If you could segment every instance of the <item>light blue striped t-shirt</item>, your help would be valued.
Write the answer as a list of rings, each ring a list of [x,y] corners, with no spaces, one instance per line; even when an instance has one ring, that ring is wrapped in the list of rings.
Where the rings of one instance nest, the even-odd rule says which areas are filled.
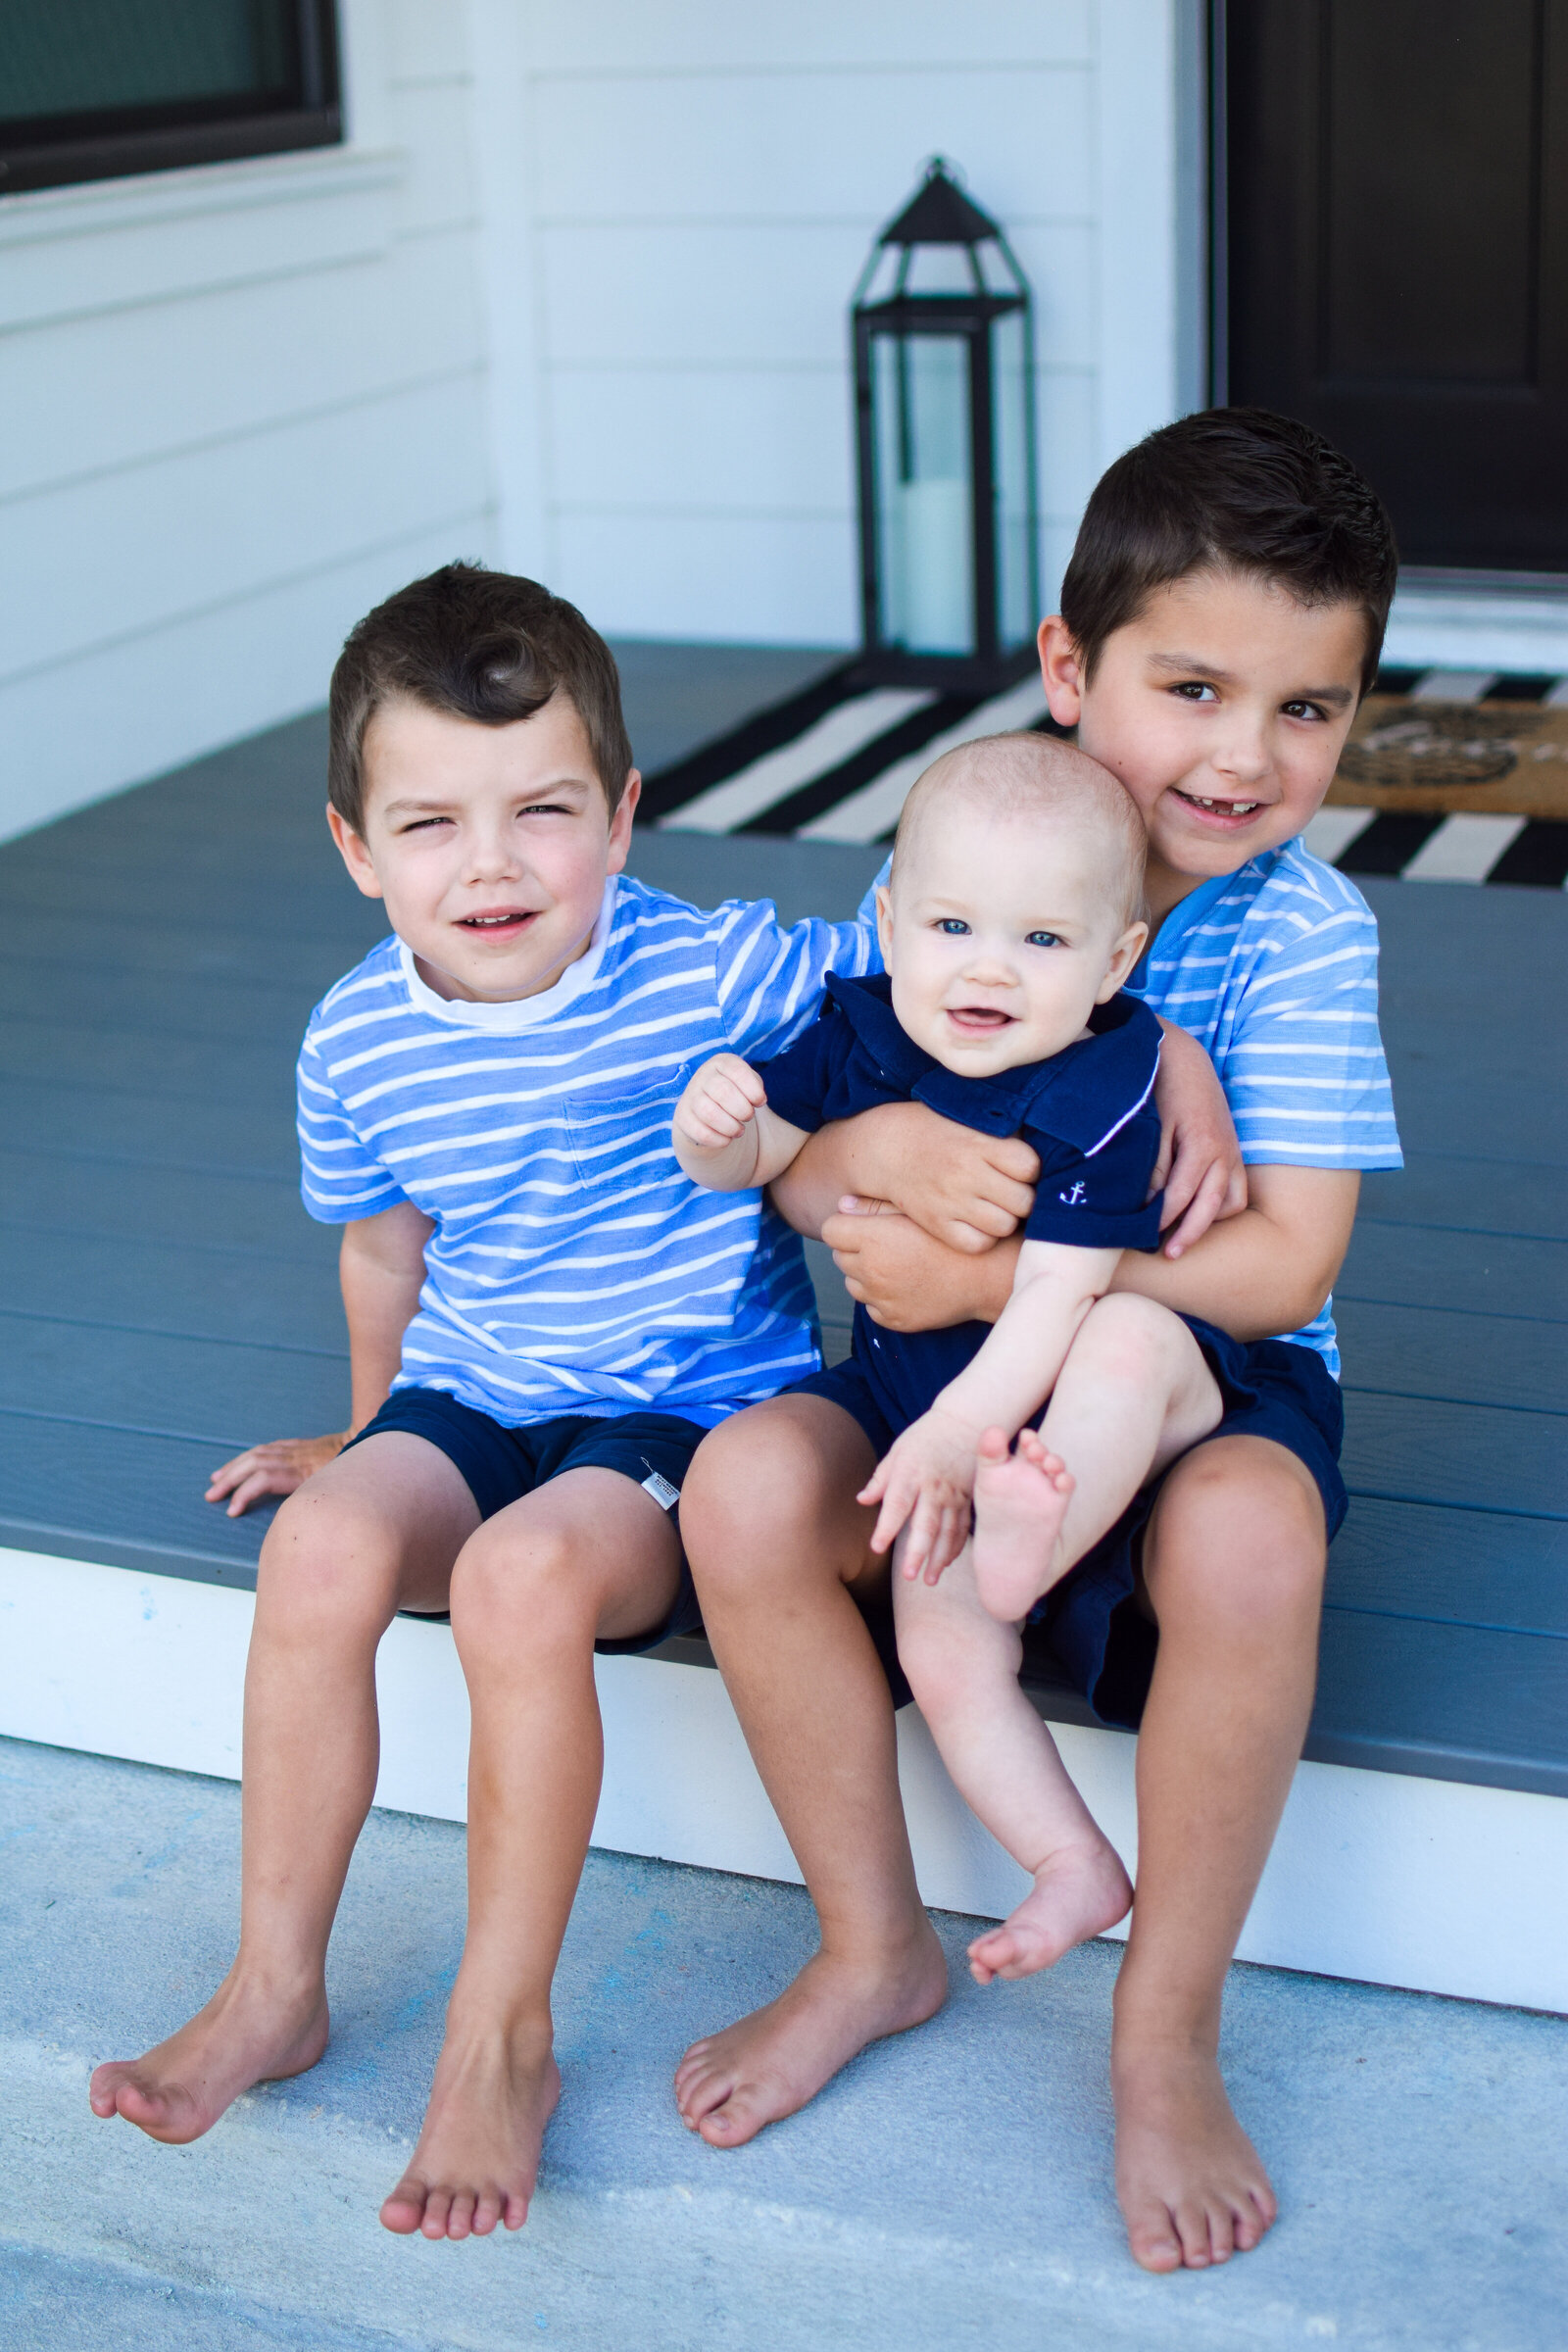
[[[1378,1018],[1376,920],[1349,878],[1317,859],[1298,838],[1198,887],[1169,913],[1128,985],[1155,1010],[1195,1036],[1208,1051],[1224,1087],[1246,1162],[1348,1169],[1397,1168],[1402,1162]],[[1288,1337],[1317,1350],[1337,1377],[1341,1366],[1330,1301],[1311,1323]]]
[[[612,878],[588,952],[548,992],[502,1005],[444,1001],[424,984],[403,943],[389,938],[333,988],[312,1015],[298,1067],[303,1200],[314,1217],[331,1223],[371,1216],[407,1199],[434,1220],[418,1312],[407,1331],[397,1388],[428,1385],[514,1428],[567,1413],[669,1412],[709,1426],[817,1365],[814,1302],[800,1242],[753,1192],[720,1195],[693,1185],[676,1164],[669,1138],[675,1102],[698,1062],[723,1049],[757,1060],[782,1052],[816,1011],[827,971],[858,975],[880,967],[874,931],[867,922],[779,924],[772,904],[733,902],[707,912],[626,877]]]

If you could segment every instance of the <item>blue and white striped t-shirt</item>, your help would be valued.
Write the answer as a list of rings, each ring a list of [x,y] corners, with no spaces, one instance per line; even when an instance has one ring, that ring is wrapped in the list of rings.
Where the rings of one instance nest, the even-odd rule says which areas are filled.
[[[669,1140],[674,1103],[697,1063],[719,1050],[758,1059],[782,1052],[816,1010],[827,971],[858,975],[880,967],[874,932],[866,922],[779,924],[771,904],[732,902],[709,912],[622,876],[611,879],[589,949],[550,991],[510,1004],[448,1003],[429,989],[396,937],[381,944],[328,993],[310,1020],[298,1069],[303,1200],[318,1220],[346,1223],[410,1200],[434,1220],[418,1311],[406,1333],[397,1387],[431,1386],[514,1428],[563,1414],[659,1410],[710,1425],[816,1367],[815,1309],[800,1242],[753,1192],[720,1195],[695,1186],[679,1169]]]
[[[1154,1009],[1195,1036],[1208,1051],[1224,1088],[1246,1161],[1330,1168],[1397,1168],[1402,1162],[1378,1018],[1376,920],[1349,878],[1314,858],[1298,838],[1198,887],[1169,913],[1128,985]],[[1288,1337],[1316,1349],[1338,1377],[1340,1362],[1330,1302],[1310,1324]]]

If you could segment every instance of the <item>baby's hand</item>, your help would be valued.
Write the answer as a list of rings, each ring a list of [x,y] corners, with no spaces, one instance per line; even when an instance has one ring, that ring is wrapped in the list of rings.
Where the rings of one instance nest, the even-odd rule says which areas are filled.
[[[729,1053],[712,1056],[697,1071],[682,1095],[674,1115],[674,1130],[694,1152],[716,1154],[723,1152],[751,1125],[767,1099],[762,1081],[742,1058]]]
[[[898,1438],[858,1498],[863,1504],[882,1504],[871,1542],[872,1551],[885,1552],[908,1522],[899,1563],[901,1574],[912,1582],[922,1575],[933,1586],[968,1541],[976,1458],[976,1433],[934,1406]]]

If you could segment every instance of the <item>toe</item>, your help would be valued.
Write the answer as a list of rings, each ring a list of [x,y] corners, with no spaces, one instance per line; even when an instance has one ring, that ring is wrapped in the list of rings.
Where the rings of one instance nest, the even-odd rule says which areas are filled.
[[[1237,2199],[1233,2215],[1234,2242],[1239,2251],[1250,2251],[1259,2243],[1275,2218],[1277,2209],[1272,2194],[1254,2188]]]
[[[471,2233],[476,2200],[472,2191],[461,2190],[453,2195],[447,2212],[446,2234],[450,2240],[462,2240]]]
[[[487,2235],[493,2232],[499,2222],[507,2200],[499,2189],[487,2186],[478,2196],[473,2206],[471,2228],[475,2235]]]
[[[1143,2208],[1128,2216],[1129,2246],[1134,2259],[1143,2269],[1158,2274],[1169,2274],[1183,2265],[1183,2249],[1169,2211],[1162,2203]]]
[[[1236,2248],[1235,2218],[1231,2206],[1222,2200],[1215,2200],[1209,2204],[1207,2213],[1210,2259],[1216,2264],[1228,2261]]]
[[[89,2101],[95,2113],[106,2118],[117,2113],[117,2098],[120,2085],[123,2079],[122,2068],[120,2063],[105,2063],[94,2070],[89,2081]]]
[[[686,2084],[679,2103],[682,2116],[691,2129],[700,2129],[708,2117],[730,2097],[735,2087],[733,2077],[727,2072],[705,2070],[696,2074]]]
[[[424,2217],[426,2200],[423,2184],[410,2176],[405,2175],[380,2208],[380,2219],[383,2227],[396,2233],[409,2235],[418,2230]]]
[[[1184,2264],[1187,2268],[1200,2269],[1208,2267],[1210,2260],[1209,2226],[1206,2206],[1196,2200],[1183,2199],[1176,2207],[1174,2217]]]
[[[508,2194],[504,2202],[502,2218],[508,2230],[515,2230],[521,2228],[526,2220],[529,2208],[529,2196],[523,2192],[515,2191]]]
[[[768,2118],[759,2113],[744,2092],[734,2092],[702,2118],[699,2128],[702,2136],[714,2146],[735,2146],[755,2137]]]
[[[421,2228],[426,2238],[432,2240],[444,2238],[447,2233],[447,2226],[452,2204],[452,2191],[442,2187],[433,2187],[427,2191]]]

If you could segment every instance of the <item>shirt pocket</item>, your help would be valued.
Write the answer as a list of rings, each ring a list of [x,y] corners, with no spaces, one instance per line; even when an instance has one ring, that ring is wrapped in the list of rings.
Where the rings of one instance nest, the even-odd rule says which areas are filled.
[[[565,1098],[566,1124],[577,1177],[589,1190],[654,1188],[675,1181],[684,1182],[673,1152],[671,1134],[674,1110],[696,1064],[690,1061],[648,1084],[589,1088]]]

